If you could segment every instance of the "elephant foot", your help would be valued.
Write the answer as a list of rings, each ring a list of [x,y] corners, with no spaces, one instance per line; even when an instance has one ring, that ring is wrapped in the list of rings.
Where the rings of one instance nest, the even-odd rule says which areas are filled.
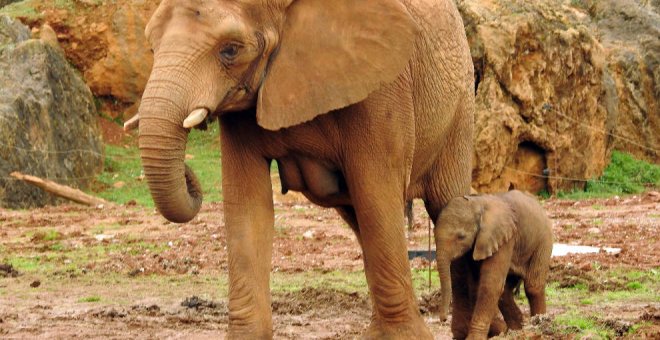
[[[507,323],[506,325],[505,321],[498,317],[495,317],[492,322],[489,329],[488,335],[489,337],[493,337],[498,335],[503,334],[508,330]]]
[[[273,339],[273,332],[271,328],[258,327],[254,325],[230,325],[227,334],[226,339],[260,339],[268,340]]]
[[[413,339],[417,340],[434,339],[429,329],[421,317],[415,317],[414,319],[408,322],[387,323],[380,321],[372,321],[372,322],[362,337],[364,339]]]

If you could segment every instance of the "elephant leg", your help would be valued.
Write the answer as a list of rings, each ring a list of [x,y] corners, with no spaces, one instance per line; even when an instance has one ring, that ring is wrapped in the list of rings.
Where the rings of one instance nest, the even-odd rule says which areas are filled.
[[[522,313],[515,301],[514,295],[514,291],[519,280],[519,279],[512,277],[508,277],[506,283],[503,293],[498,304],[500,310],[509,329],[517,330],[522,329],[523,319]]]
[[[546,313],[546,304],[545,289],[549,268],[549,260],[553,245],[549,244],[543,248],[545,249],[538,249],[537,251],[531,259],[528,269],[523,281],[524,281],[525,294],[528,299],[530,307],[530,312],[531,316]]]
[[[425,175],[423,188],[424,204],[429,217],[433,221],[436,251],[438,257],[443,252],[441,241],[438,236],[442,226],[436,224],[441,211],[453,197],[469,194],[471,179],[471,158],[466,156],[472,154],[472,106],[467,100],[459,106],[451,130],[445,139],[440,151],[429,172]],[[450,295],[454,297],[453,293],[449,294],[449,289],[444,287],[450,287],[448,282],[441,282],[443,292],[445,296],[443,296],[442,306],[448,306],[449,301],[445,300]],[[446,270],[440,258],[437,258],[440,279],[446,281]],[[460,324],[465,326],[466,333],[471,313],[460,317],[467,317],[467,320],[461,320]],[[440,318],[446,318],[446,307],[441,308]],[[451,282],[451,287],[455,286]],[[456,318],[455,314],[452,319]]]
[[[539,282],[529,281],[525,281],[524,286],[525,290],[525,294],[529,301],[531,317],[532,316],[546,313],[546,308],[545,289],[544,285]]]
[[[233,126],[229,120],[223,120],[221,124],[222,132],[223,178],[224,214],[227,231],[229,282],[229,323],[228,338],[272,339],[271,301],[269,283],[272,253],[274,213],[268,162],[246,143],[237,139],[239,127]]]
[[[503,292],[504,287],[513,251],[513,242],[509,242],[504,245],[494,254],[490,257],[482,261],[479,274],[479,280],[475,306],[470,325],[470,330],[468,339],[486,339],[489,332],[491,324],[498,311],[498,302]]]
[[[414,226],[414,218],[413,203],[413,199],[406,201],[405,210],[405,215],[407,223],[408,233],[409,236],[412,235],[412,230]]]
[[[472,160],[471,156],[473,152],[473,103],[466,99],[459,105],[451,128],[433,165],[426,179],[424,199],[426,209],[431,219],[435,222],[443,208],[452,198],[469,194],[472,176]]]
[[[383,179],[389,175],[383,173],[382,169],[373,169],[374,173],[369,176],[369,170],[361,168],[359,172],[347,171],[347,182],[355,210],[358,223],[366,275],[374,307],[374,313],[371,324],[366,333],[364,338],[379,339],[431,339],[432,335],[422,319],[413,290],[410,267],[407,255],[407,246],[403,224],[404,203],[402,190],[404,177]]]
[[[354,208],[351,206],[342,206],[340,207],[336,207],[335,209],[342,218],[349,226],[352,229],[356,236],[361,246],[361,240],[359,226],[357,221],[357,217]]]
[[[506,322],[498,315],[496,315],[491,322],[491,324],[488,333],[488,337],[492,337],[497,336],[503,334],[507,331],[508,328]]]
[[[471,298],[471,291],[475,290],[472,286],[476,284],[475,279],[472,275],[469,261],[464,257],[455,260],[451,264],[452,304],[452,310],[451,329],[453,337],[457,339],[465,339],[468,335],[470,322],[474,306],[474,299]]]

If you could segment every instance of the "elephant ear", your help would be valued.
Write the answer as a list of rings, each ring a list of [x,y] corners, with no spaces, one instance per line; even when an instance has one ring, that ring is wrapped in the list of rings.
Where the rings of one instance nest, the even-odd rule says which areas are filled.
[[[481,261],[493,255],[497,250],[511,239],[516,231],[516,225],[515,216],[509,205],[495,198],[487,198],[484,204],[484,208],[480,218],[479,229],[476,239],[472,258],[476,261]]]
[[[382,84],[394,81],[407,65],[412,54],[416,33],[416,27],[405,7],[397,0],[295,0],[288,8],[278,50],[272,58],[259,94],[257,106],[257,121],[264,129],[275,130],[292,126],[312,119],[321,114],[353,104],[365,99],[370,93],[380,88]]]

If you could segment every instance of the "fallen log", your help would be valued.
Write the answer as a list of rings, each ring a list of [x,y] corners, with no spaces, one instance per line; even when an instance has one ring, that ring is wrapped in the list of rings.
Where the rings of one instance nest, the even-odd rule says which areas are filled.
[[[101,204],[108,204],[108,202],[100,198],[89,195],[79,190],[44,179],[34,176],[23,174],[19,172],[13,172],[9,175],[15,178],[26,182],[29,184],[36,186],[52,194],[78,203],[90,206],[97,206]]]

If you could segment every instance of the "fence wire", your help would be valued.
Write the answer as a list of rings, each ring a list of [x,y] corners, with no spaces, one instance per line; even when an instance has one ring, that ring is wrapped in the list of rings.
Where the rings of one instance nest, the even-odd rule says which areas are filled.
[[[585,128],[614,138],[636,146],[660,154],[660,150],[654,148],[647,145],[640,144],[628,137],[612,133],[602,129],[587,124],[579,120],[569,116],[548,103],[542,108],[547,112],[551,112]],[[0,142],[0,147],[33,153],[50,154],[86,153],[115,161],[141,160],[140,156],[132,156],[126,155],[118,156],[116,155],[112,156],[91,150],[85,149],[57,150],[50,150],[30,149],[13,146]],[[546,175],[533,173],[517,169],[506,165],[504,168],[523,174],[539,178],[580,182],[590,182],[617,185],[622,185],[627,183],[607,181],[596,179],[591,179],[577,178],[553,175]],[[98,175],[94,176],[55,178],[51,177],[43,179],[54,181],[70,181],[96,179]],[[187,159],[186,162],[195,163],[195,162],[214,163],[220,163],[221,157],[214,159]],[[21,181],[12,177],[6,176],[0,178],[9,181]],[[643,182],[628,182],[634,184],[643,185],[648,184]]]

